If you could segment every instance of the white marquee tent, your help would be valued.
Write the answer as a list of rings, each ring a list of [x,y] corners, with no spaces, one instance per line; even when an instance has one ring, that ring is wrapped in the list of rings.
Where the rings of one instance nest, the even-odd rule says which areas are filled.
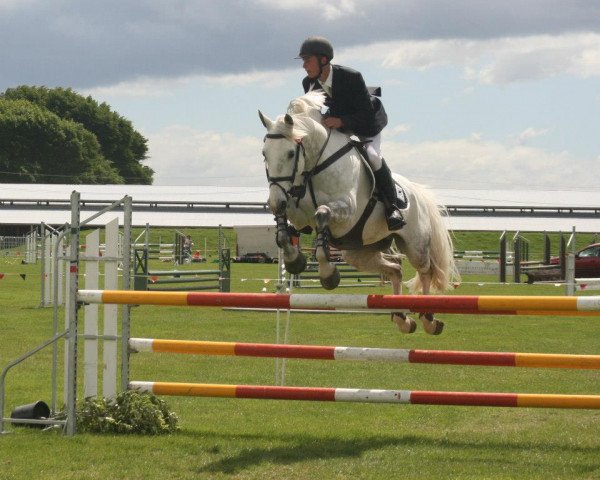
[[[67,202],[72,191],[79,191],[83,201],[115,201],[129,194],[134,202],[133,224],[137,226],[145,225],[171,227],[259,225],[273,225],[273,218],[269,211],[261,206],[267,200],[268,192],[265,187],[177,186],[107,185],[4,184],[0,184],[0,224],[36,224],[43,222],[53,225],[60,225],[71,220]],[[600,192],[559,191],[467,190],[433,189],[441,204],[448,206],[451,214],[446,220],[452,230],[571,231],[574,226],[578,232],[600,232]],[[584,216],[569,213],[571,208],[587,209],[591,212]],[[490,213],[495,207],[501,207],[502,213],[481,214],[482,207]],[[83,216],[94,211],[94,207],[91,203],[83,212]],[[536,209],[535,214],[522,214],[529,208]],[[177,202],[178,207],[168,208],[169,202]],[[510,207],[515,211],[508,211],[505,207]],[[152,208],[160,204],[163,208]],[[455,213],[451,207],[458,207]]]

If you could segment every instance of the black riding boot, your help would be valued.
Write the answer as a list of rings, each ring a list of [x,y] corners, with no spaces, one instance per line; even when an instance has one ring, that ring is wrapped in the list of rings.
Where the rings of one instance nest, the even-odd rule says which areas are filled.
[[[396,187],[390,171],[384,160],[383,161],[382,167],[378,170],[374,172],[375,181],[382,200],[384,204],[387,224],[390,231],[398,230],[402,228],[406,223],[402,214],[396,203]]]

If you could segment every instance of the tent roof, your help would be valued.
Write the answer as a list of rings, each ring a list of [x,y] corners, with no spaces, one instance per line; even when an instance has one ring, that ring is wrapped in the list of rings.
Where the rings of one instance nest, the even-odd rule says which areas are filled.
[[[101,185],[8,184],[0,184],[0,222],[4,224],[36,224],[42,222],[53,225],[63,224],[71,220],[68,203],[71,192],[75,190],[81,193],[81,200],[87,203],[82,209],[82,217],[99,210],[98,205],[118,200],[127,195],[131,196],[134,203],[133,224],[139,226],[145,225],[171,227],[258,225],[273,225],[272,215],[264,206],[269,191],[265,187],[179,186]],[[448,207],[450,215],[447,219],[449,227],[454,230],[480,230],[569,231],[574,227],[581,232],[600,232],[600,206],[600,192],[578,191],[558,191],[468,190],[432,189],[440,203]],[[100,217],[98,224],[106,221]]]

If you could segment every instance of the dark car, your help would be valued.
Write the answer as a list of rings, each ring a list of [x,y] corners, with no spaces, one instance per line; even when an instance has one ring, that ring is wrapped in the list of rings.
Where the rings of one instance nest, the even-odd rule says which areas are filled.
[[[254,253],[247,253],[241,256],[234,259],[234,262],[241,263],[276,263],[277,261],[276,259],[274,260],[266,254],[261,252]]]
[[[596,243],[588,246],[576,253],[575,258],[575,278],[600,278],[600,243]],[[550,261],[550,265],[559,265],[561,260],[557,257],[553,257]]]

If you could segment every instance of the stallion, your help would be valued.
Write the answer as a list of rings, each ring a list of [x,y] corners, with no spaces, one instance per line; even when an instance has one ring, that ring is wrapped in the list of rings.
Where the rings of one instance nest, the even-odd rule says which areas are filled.
[[[319,265],[319,276],[323,287],[330,290],[338,286],[341,277],[334,263],[330,261],[329,244],[341,250],[343,259],[360,271],[382,274],[390,280],[395,296],[402,293],[401,255],[405,255],[417,273],[407,284],[411,293],[428,294],[448,290],[459,277],[454,261],[452,240],[443,218],[443,208],[426,188],[394,173],[399,195],[405,205],[403,212],[406,224],[401,230],[388,231],[383,205],[378,199],[375,191],[373,174],[361,153],[362,145],[341,132],[325,128],[321,122],[325,98],[322,92],[310,92],[290,102],[286,114],[272,120],[259,111],[259,116],[266,129],[263,152],[269,188],[268,204],[277,222],[276,242],[283,250],[285,267],[289,273],[298,274],[306,268],[306,257],[292,241],[292,233],[288,221],[298,232],[312,227],[317,233],[315,256]],[[419,313],[424,329],[429,334],[440,334],[444,326],[443,322],[435,318],[433,312]],[[403,312],[393,312],[392,317],[402,333],[413,333],[417,323]]]

